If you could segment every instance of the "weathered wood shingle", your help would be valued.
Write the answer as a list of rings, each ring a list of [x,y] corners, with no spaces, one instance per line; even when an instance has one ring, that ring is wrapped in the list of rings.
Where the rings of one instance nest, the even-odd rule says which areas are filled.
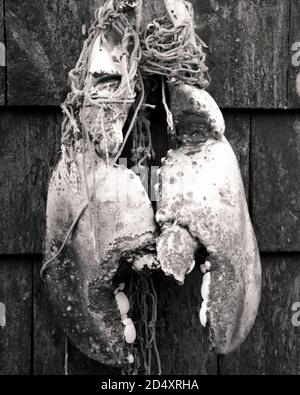
[[[0,0],[0,105],[4,105],[5,103],[5,68],[6,62],[5,56],[6,58],[5,52],[4,31],[4,12],[3,14],[4,9],[3,4],[3,0]]]
[[[47,195],[48,179],[57,159],[60,146],[60,123],[57,111],[44,109],[35,110],[29,109],[17,109],[13,110],[0,110],[0,134],[2,142],[0,146],[0,204],[1,208],[0,215],[0,254],[24,254],[41,253],[44,236],[43,232],[45,221],[45,207]]]
[[[250,143],[250,129],[251,125],[250,120],[250,114],[242,112],[234,111],[223,111],[224,117],[225,117],[226,129],[225,135],[232,147],[238,160],[241,172],[243,178],[244,186],[247,197],[249,196],[249,177]]]
[[[294,108],[300,108],[300,22],[300,2],[297,0],[291,0],[290,35],[290,41],[289,46],[290,46],[289,69],[289,107]]]
[[[0,375],[26,375],[31,373],[31,347],[32,325],[32,268],[30,259],[13,257],[0,257],[0,279],[1,283],[0,290],[0,303],[4,304],[6,312],[6,324],[4,327],[0,326]]]
[[[300,251],[300,124],[300,115],[295,113],[278,112],[280,113],[261,113],[253,115],[252,126],[252,140],[251,163],[253,220],[261,251]]]
[[[244,108],[282,108],[286,106],[287,92],[287,73],[289,14],[289,1],[275,0],[244,0],[234,1],[230,0],[216,1],[205,0],[201,1],[195,0],[193,2],[196,13],[196,22],[199,34],[209,47],[208,60],[212,82],[210,90],[221,107]]]
[[[292,257],[286,256],[266,256],[263,260],[263,285],[262,302],[260,308],[258,317],[248,338],[238,351],[222,359],[221,374],[254,375],[300,375],[300,328],[293,325],[296,319],[293,320],[293,309],[294,304],[300,302],[300,255]]]

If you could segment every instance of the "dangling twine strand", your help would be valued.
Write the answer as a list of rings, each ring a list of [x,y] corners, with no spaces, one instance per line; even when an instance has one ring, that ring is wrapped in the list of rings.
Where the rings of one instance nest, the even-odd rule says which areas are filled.
[[[151,376],[152,370],[152,347],[154,351],[154,355],[156,362],[157,366],[157,370],[156,374],[161,375],[161,363],[160,358],[157,347],[156,338],[156,329],[155,327],[157,319],[157,297],[152,278],[148,278],[147,280],[143,279],[142,280],[141,299],[142,297],[142,307],[141,311],[143,316],[142,324],[144,328],[145,338],[145,359],[146,363],[145,365],[147,374]],[[149,310],[150,317],[150,321],[148,322],[149,317],[148,317],[142,312]]]
[[[169,128],[170,133],[173,134],[174,134],[175,130],[174,127],[173,116],[168,106],[166,98],[166,93],[165,80],[163,76],[161,77],[162,89],[162,102],[165,109],[167,120],[167,124]]]
[[[50,264],[61,254],[64,248],[79,220],[87,208],[88,207],[88,203],[86,203],[77,215],[69,229],[65,238],[60,248],[56,254],[50,259],[44,263],[41,269],[40,274],[40,275],[43,281],[44,280],[45,272]]]
[[[141,323],[140,321],[139,325],[139,329],[140,337],[139,335],[140,344],[143,356],[146,375],[150,375],[153,374],[152,369],[152,360],[153,356],[152,351],[154,351],[154,358],[156,362],[157,368],[156,374],[161,375],[161,363],[156,340],[156,333],[157,311],[157,295],[154,286],[152,278],[146,278],[141,275],[141,283],[139,299],[140,299],[140,311],[142,315]]]
[[[136,165],[138,167],[147,160],[156,157],[152,145],[152,139],[150,126],[150,122],[146,112],[142,111],[136,121],[133,133],[133,143],[131,153],[132,151],[132,160]]]
[[[113,161],[113,164],[117,164],[116,163],[121,155],[127,142],[130,135],[134,127],[139,111],[140,111],[144,101],[145,95],[145,91],[143,81],[140,75],[139,78],[139,79],[141,83],[141,88],[142,90],[139,101],[133,116],[129,127],[127,132],[125,136],[122,144],[120,148]]]

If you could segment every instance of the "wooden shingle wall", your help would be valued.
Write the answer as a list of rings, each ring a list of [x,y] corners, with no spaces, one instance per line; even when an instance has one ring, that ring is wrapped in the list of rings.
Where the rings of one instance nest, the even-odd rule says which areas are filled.
[[[4,36],[5,38],[4,23],[4,7],[3,0],[1,0],[0,3],[0,104],[1,106],[5,104],[5,72],[6,58],[5,43]]]
[[[300,329],[292,325],[293,304],[300,301],[300,52],[300,0],[193,0],[197,30],[209,47],[207,60],[210,67],[212,80],[210,91],[223,110],[227,126],[227,135],[238,157],[248,198],[250,211],[261,250],[264,280],[262,301],[258,318],[249,337],[239,350],[226,357],[219,358],[208,351],[205,336],[200,327],[198,317],[201,277],[197,271],[193,272],[181,288],[158,276],[155,280],[159,298],[158,342],[160,347],[164,373],[191,374],[287,374],[300,374]],[[102,0],[33,0],[26,2],[19,0],[0,0],[0,291],[0,302],[6,306],[6,326],[0,326],[0,374],[64,374],[64,337],[52,318],[39,276],[45,221],[45,209],[48,179],[59,155],[61,114],[59,106],[68,91],[67,74],[77,60],[95,8]],[[106,368],[88,359],[70,345],[69,370],[71,374],[119,374],[118,370]],[[158,155],[164,155],[167,140],[162,122],[153,124],[157,134],[161,132],[161,142],[156,142]],[[161,9],[160,0],[145,0],[145,13],[150,20],[150,13]]]

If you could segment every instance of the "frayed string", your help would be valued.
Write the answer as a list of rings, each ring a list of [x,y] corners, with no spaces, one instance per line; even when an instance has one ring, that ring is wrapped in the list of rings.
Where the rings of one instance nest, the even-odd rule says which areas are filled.
[[[174,134],[175,131],[174,126],[173,115],[170,110],[167,103],[166,96],[166,92],[165,81],[164,77],[161,77],[162,87],[162,102],[164,106],[166,114],[167,123],[169,130],[170,134]]]

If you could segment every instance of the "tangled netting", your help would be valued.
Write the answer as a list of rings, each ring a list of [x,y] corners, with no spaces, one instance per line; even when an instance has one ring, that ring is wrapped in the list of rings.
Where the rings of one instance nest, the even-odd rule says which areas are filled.
[[[195,34],[194,25],[194,14],[192,4],[186,1],[184,2],[190,18],[184,23],[175,27],[168,14],[161,18],[156,19],[139,35],[123,12],[127,8],[137,8],[136,25],[140,25],[142,0],[130,1],[118,1],[109,0],[95,12],[95,20],[89,31],[88,37],[84,44],[82,52],[74,69],[70,71],[69,76],[71,83],[71,90],[62,106],[64,117],[62,125],[62,145],[70,148],[77,141],[83,138],[81,112],[84,104],[93,104],[102,108],[119,103],[135,103],[136,91],[141,92],[130,124],[122,145],[112,163],[116,163],[122,152],[134,127],[145,100],[144,79],[148,76],[159,75],[166,78],[168,82],[175,83],[179,81],[205,89],[209,84],[210,80],[207,67],[205,63],[204,42]],[[96,39],[100,34],[100,42],[104,43],[112,28],[122,36],[122,49],[123,55],[120,61],[122,68],[122,77],[118,88],[109,98],[100,96],[96,90],[91,90],[88,81],[88,74],[91,52]],[[164,84],[162,79],[163,101],[167,115],[167,119],[170,130],[174,130],[172,117],[165,99]],[[134,140],[136,150],[142,151],[139,142],[140,135],[135,133]],[[150,144],[139,157],[149,157],[149,152],[153,152]],[[150,133],[147,140],[151,141]],[[143,134],[143,128],[139,133]]]
[[[133,320],[136,327],[140,353],[132,346],[131,351],[135,359],[135,363],[132,367],[130,365],[123,369],[123,374],[128,375],[133,375],[137,374],[148,375],[154,374],[161,375],[162,371],[161,362],[157,344],[156,335],[157,311],[157,296],[154,284],[151,276],[146,273],[139,273],[131,272],[128,288],[126,292],[129,296],[130,303],[133,314]]]
[[[97,123],[104,114],[105,108],[125,104],[132,104],[133,112],[122,145],[114,158],[106,158],[109,165],[116,163],[120,156],[131,133],[133,134],[132,159],[138,166],[154,156],[151,140],[150,125],[147,109],[147,92],[145,92],[145,80],[154,75],[161,76],[162,86],[162,100],[166,111],[169,130],[174,131],[173,119],[167,103],[165,82],[172,83],[183,82],[204,89],[209,85],[208,69],[205,65],[204,44],[194,31],[194,18],[192,5],[188,2],[184,1],[187,10],[188,20],[176,27],[168,14],[161,18],[154,20],[144,31],[140,33],[142,0],[130,0],[124,1],[109,0],[95,12],[95,19],[76,66],[69,74],[71,90],[62,106],[64,116],[62,126],[62,146],[65,153],[70,156],[83,144],[84,171],[88,202],[78,214],[68,232],[63,244],[56,255],[43,265],[41,272],[42,276],[47,267],[61,252],[84,211],[89,207],[90,221],[97,241],[97,218],[93,200],[97,186],[93,184],[93,192],[89,191],[86,174],[85,151],[89,154],[91,166],[95,166],[94,161],[95,150],[88,132],[82,112],[85,105],[93,105],[99,107]],[[155,326],[157,318],[157,297],[151,277],[140,274],[135,282],[130,283],[129,295],[133,308],[137,313],[135,321],[138,331],[140,353],[133,349],[132,351],[135,358],[135,365],[127,368],[127,374],[135,374],[140,372],[140,361],[143,366],[143,373],[148,375],[153,373],[152,366],[156,365],[156,373],[161,375],[161,364],[156,342]],[[122,55],[119,61],[121,68],[121,80],[117,89],[108,97],[102,97],[101,92],[91,86],[89,76],[92,50],[96,41],[100,37],[100,45],[104,44],[112,29],[120,34]],[[135,28],[130,24],[125,13],[128,8],[135,11]],[[68,349],[66,340],[65,370],[68,375]],[[101,131],[105,134],[104,126]]]
[[[205,54],[202,47],[206,47],[203,41],[196,34],[194,28],[194,11],[191,3],[184,1],[189,17],[186,21],[176,26],[175,27],[168,14],[161,18],[156,19],[150,24],[146,28],[142,38],[142,50],[143,54],[141,67],[144,74],[149,75],[160,75],[166,77],[168,82],[175,83],[179,81],[205,89],[209,84],[208,68],[205,64]]]
[[[139,37],[137,33],[130,24],[125,14],[119,11],[112,0],[107,2],[95,12],[95,20],[89,31],[89,35],[84,44],[82,52],[74,69],[70,71],[69,76],[71,83],[71,90],[62,106],[64,114],[64,119],[62,125],[62,145],[69,148],[74,147],[74,144],[83,137],[82,128],[82,109],[85,104],[89,104],[99,106],[99,115],[104,107],[122,103],[127,104],[134,104],[136,96],[135,86],[137,75],[141,85],[143,80],[138,72],[138,66],[141,59],[141,51]],[[100,44],[105,43],[107,37],[112,28],[119,33],[122,38],[122,57],[120,61],[122,69],[121,81],[117,90],[109,97],[102,97],[97,90],[91,88],[88,80],[91,56],[92,49],[97,38],[100,38]],[[142,99],[139,107],[140,108],[143,101]]]

